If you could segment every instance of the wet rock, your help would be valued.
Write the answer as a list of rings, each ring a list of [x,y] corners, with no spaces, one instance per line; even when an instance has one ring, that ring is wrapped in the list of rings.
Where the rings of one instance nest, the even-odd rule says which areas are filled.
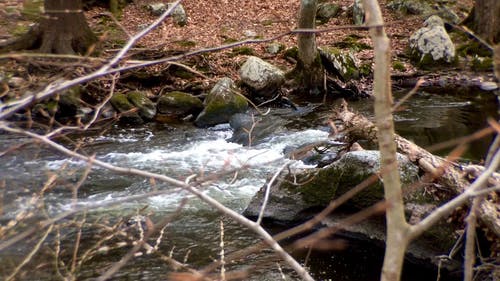
[[[248,104],[245,98],[243,97],[233,81],[229,78],[226,77],[219,80],[207,96],[204,102],[205,107],[195,120],[195,124],[200,127],[205,127],[223,123],[227,123],[232,115],[243,112],[248,108]]]
[[[147,97],[148,93],[147,92],[139,91],[132,91],[127,93],[127,98],[133,106],[134,105],[137,109],[138,107],[138,113],[140,117],[146,120],[151,120],[155,117],[156,113],[156,107],[154,103]]]
[[[145,123],[138,113],[137,110],[134,110],[136,107],[127,99],[127,95],[120,93],[115,93],[110,100],[110,102],[113,107],[120,115],[120,122],[136,125]]]
[[[179,4],[173,11],[171,15],[175,23],[180,26],[184,26],[187,25],[187,15],[182,5],[183,4]],[[170,9],[173,4],[174,3],[153,3],[148,5],[147,6],[153,16],[159,16],[169,9]]]
[[[247,86],[257,95],[265,97],[272,97],[275,92],[281,87],[285,80],[285,76],[283,71],[276,67],[268,63],[257,57],[250,56],[241,68],[239,72],[242,83]]]
[[[452,63],[455,59],[455,47],[444,27],[443,20],[437,16],[430,16],[424,23],[424,27],[418,30],[412,35],[411,34],[409,45],[412,58],[415,61],[422,67],[431,66],[442,63]]]
[[[297,221],[304,220],[310,215],[309,211],[327,206],[330,201],[338,197],[380,170],[380,157],[378,151],[365,150],[349,152],[345,154],[338,160],[329,165],[322,168],[295,171],[285,176],[285,180],[272,186],[268,206],[265,213],[265,218],[278,221]],[[363,209],[383,199],[383,184],[378,181],[351,199],[347,205],[357,209]],[[418,179],[418,168],[408,160],[405,156],[398,154],[398,162],[403,186],[407,186]],[[250,217],[258,215],[265,191],[263,187],[254,197],[243,214]]]
[[[305,144],[298,147],[286,147],[283,151],[285,157],[290,159],[302,161],[304,164],[309,165],[315,166],[319,168],[324,167],[330,164],[336,160],[341,149],[343,148],[344,144],[339,142],[331,141],[324,141],[322,142]]]
[[[358,78],[360,74],[359,71],[359,61],[354,55],[351,51],[346,52],[336,48],[318,48],[324,66],[327,71],[336,75],[343,81],[347,81]]]
[[[173,91],[175,92],[170,92],[163,95],[158,99],[157,108],[159,113],[177,117],[177,119],[183,118],[191,114],[196,115],[200,113],[203,109],[203,105],[202,101],[198,98],[190,94],[178,91]]]
[[[338,4],[332,3],[319,3],[317,7],[316,18],[318,20],[322,23],[326,23],[332,18],[338,15],[339,11],[340,11],[340,7]]]
[[[275,132],[278,131],[282,123],[279,119],[282,119],[278,117],[271,119],[256,115],[239,113],[232,116],[229,121],[230,125],[233,130],[233,134],[229,141],[241,144],[246,146],[258,144],[261,140]]]

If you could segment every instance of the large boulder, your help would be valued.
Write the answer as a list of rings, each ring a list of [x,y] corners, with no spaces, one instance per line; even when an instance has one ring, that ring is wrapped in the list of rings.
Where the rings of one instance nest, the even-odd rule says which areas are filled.
[[[127,98],[133,106],[134,105],[137,109],[138,107],[138,112],[140,117],[146,120],[151,120],[155,117],[156,113],[156,107],[154,103],[148,98],[148,93],[143,91],[131,91],[127,93]]]
[[[175,92],[170,92],[163,95],[158,99],[157,108],[159,113],[164,114],[171,116],[175,116],[180,119],[192,114],[196,116],[198,114],[203,110],[203,105],[202,101],[198,98],[190,94],[178,91],[173,91]]]
[[[285,73],[275,66],[255,56],[250,56],[242,66],[239,72],[242,83],[248,87],[254,94],[266,97],[270,97],[281,87],[285,80]]]
[[[417,62],[419,66],[424,67],[437,65],[443,63],[453,63],[455,60],[455,47],[444,27],[444,21],[438,16],[430,16],[424,23],[424,27],[418,30],[410,37],[409,42],[410,51],[412,59]]]
[[[309,211],[327,206],[331,200],[335,199],[380,170],[380,157],[378,151],[362,151],[348,152],[331,164],[322,168],[300,170],[288,174],[280,183],[272,186],[268,205],[263,217],[278,221],[300,221],[306,219]],[[380,180],[349,200],[348,206],[358,209],[363,209],[383,199],[383,186]],[[405,187],[418,179],[418,168],[408,160],[405,156],[398,154],[398,161],[402,181]],[[258,215],[264,194],[264,187],[254,197],[243,214],[253,218]],[[295,183],[304,183],[298,185]]]
[[[204,102],[205,107],[195,120],[195,124],[200,127],[206,127],[229,122],[230,117],[234,114],[244,112],[248,107],[248,102],[242,95],[232,79],[225,77],[218,81],[207,96]]]

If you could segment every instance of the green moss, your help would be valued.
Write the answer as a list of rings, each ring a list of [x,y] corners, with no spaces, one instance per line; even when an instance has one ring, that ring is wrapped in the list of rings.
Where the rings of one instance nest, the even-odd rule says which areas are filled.
[[[232,54],[233,56],[242,55],[255,55],[255,52],[253,48],[249,47],[242,46],[244,47],[236,47],[232,49]]]
[[[291,58],[295,60],[299,59],[298,58],[298,48],[296,47],[292,47],[287,49],[286,49],[283,55],[285,59],[287,58]]]
[[[174,41],[174,43],[182,47],[194,47],[196,46],[196,42],[189,40],[181,40],[177,41]]]
[[[121,93],[117,93],[113,95],[113,96],[110,100],[110,102],[115,109],[119,112],[123,112],[128,111],[134,108],[134,107],[131,102],[127,99],[127,95]]]
[[[261,24],[264,26],[271,26],[273,24],[273,20],[269,19],[268,19],[261,21]]]
[[[182,114],[192,112],[200,112],[203,108],[203,104],[201,100],[187,93],[182,92],[178,91],[173,91],[175,92],[170,92],[163,95],[159,98],[158,103],[158,110],[163,113],[167,113],[178,112]]]
[[[392,67],[394,70],[401,71],[406,71],[406,67],[405,66],[402,62],[398,61],[394,61],[392,65]]]
[[[38,21],[40,17],[43,7],[43,0],[25,0],[23,3],[23,8],[21,12],[22,15],[27,19],[33,21]]]
[[[470,40],[460,45],[457,48],[457,53],[458,55],[463,57],[476,55],[482,57],[491,57],[492,55],[492,51],[479,42],[474,40]]]
[[[491,71],[493,68],[493,59],[490,57],[480,57],[476,55],[472,57],[472,69],[476,71]]]
[[[14,29],[10,31],[12,35],[19,36],[26,34],[29,30],[29,27],[25,25],[19,24],[14,28]]]
[[[240,41],[234,38],[228,37],[224,39],[223,43],[225,44],[229,44],[234,43]]]
[[[363,65],[362,63],[358,69],[359,73],[360,76],[365,77],[371,75],[372,71],[372,68],[371,63],[364,63]]]
[[[328,205],[330,201],[334,198],[337,192],[339,182],[338,179],[341,175],[337,169],[320,169],[317,174],[310,174],[306,177],[301,178],[297,179],[297,182],[305,182],[305,184],[294,187],[290,186],[289,188],[296,188],[302,195],[304,201],[313,205],[318,206],[324,206]]]
[[[334,43],[333,46],[337,48],[344,49],[348,49],[352,50],[356,52],[363,50],[371,49],[372,47],[369,45],[365,43],[361,42],[359,42],[360,37],[356,35],[352,34],[350,34],[343,40],[339,42]]]

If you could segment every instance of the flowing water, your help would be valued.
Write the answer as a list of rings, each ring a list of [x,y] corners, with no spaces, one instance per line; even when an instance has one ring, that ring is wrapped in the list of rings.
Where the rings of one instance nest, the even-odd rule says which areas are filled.
[[[9,152],[1,157],[0,181],[2,189],[1,220],[2,226],[35,208],[34,202],[47,213],[36,211],[27,221],[33,221],[65,212],[76,206],[80,208],[154,191],[171,191],[165,194],[92,209],[85,214],[85,221],[92,224],[91,229],[82,233],[81,252],[104,237],[98,225],[110,225],[121,220],[127,220],[137,214],[146,215],[155,223],[177,212],[180,203],[188,202],[167,226],[158,251],[198,269],[220,257],[220,224],[224,226],[224,249],[226,254],[255,243],[258,239],[252,232],[220,215],[209,206],[191,195],[170,185],[137,176],[119,175],[97,167],[92,168],[86,180],[76,193],[73,189],[85,173],[88,163],[67,157],[40,144],[29,144],[30,140],[22,137],[0,134],[0,151],[24,144],[14,152]],[[237,212],[242,212],[254,194],[284,163],[291,162],[292,167],[304,167],[303,162],[284,159],[283,148],[326,140],[329,134],[321,121],[328,113],[328,108],[308,104],[285,128],[251,148],[226,141],[232,134],[227,123],[208,129],[198,129],[188,125],[169,126],[149,125],[138,128],[116,127],[101,135],[87,136],[81,139],[63,140],[66,146],[75,147],[77,140],[83,140],[83,151],[101,160],[123,167],[131,167],[171,176],[183,180],[194,174],[207,175],[235,169],[244,165],[249,167],[237,173],[223,174],[216,177],[212,183],[203,187],[203,191]],[[485,126],[486,116],[496,117],[496,104],[444,96],[429,96],[422,93],[412,99],[395,117],[398,132],[424,146],[465,135]],[[315,277],[322,280],[377,280],[383,255],[379,248],[352,240],[347,250],[335,254],[313,253],[306,262]],[[284,280],[296,280],[297,276],[268,249],[228,266],[226,270],[245,270],[250,275],[244,280]],[[131,261],[114,276],[112,280],[165,280],[172,269],[159,255],[144,253]],[[99,252],[82,267],[78,280],[88,280],[99,275],[126,253],[131,245],[119,249]],[[0,252],[0,277],[10,274],[37,241],[29,239]],[[52,280],[58,278],[51,265],[53,261],[38,260],[35,256],[26,267],[39,266],[21,280]],[[60,239],[69,249],[73,248],[78,227],[68,233],[54,231],[46,240],[44,249],[55,246]],[[403,280],[421,280],[435,276],[432,271],[413,269],[409,265]],[[489,140],[483,140],[473,144],[467,157],[479,159],[485,155]],[[351,105],[369,116],[371,106],[365,100]],[[43,200],[33,201],[45,186]],[[297,259],[304,261],[305,253],[295,252]],[[115,245],[117,241],[111,240],[101,245]],[[52,184],[47,183],[52,176],[57,176]],[[61,259],[71,254],[60,252]],[[150,242],[155,243],[156,235]],[[83,220],[82,214],[77,220]]]

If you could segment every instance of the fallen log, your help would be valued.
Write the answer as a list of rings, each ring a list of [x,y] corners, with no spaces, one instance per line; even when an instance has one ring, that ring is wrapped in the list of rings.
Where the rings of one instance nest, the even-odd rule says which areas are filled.
[[[407,156],[411,161],[419,166],[421,170],[425,172],[425,176],[419,182],[419,187],[427,186],[431,183],[443,190],[445,190],[450,199],[461,193],[479,176],[480,172],[484,167],[473,165],[461,164],[455,161],[437,156],[420,147],[412,142],[396,134],[394,138],[397,145],[398,152]],[[361,140],[365,140],[375,145],[378,143],[377,138],[377,126],[365,117],[349,110],[346,102],[342,102],[340,108],[334,112],[332,117],[333,125],[337,120],[341,127],[337,133],[342,132],[351,143]],[[496,241],[500,241],[500,199],[496,191],[492,191],[479,206],[478,217],[481,224],[497,237]],[[486,188],[492,188],[500,185],[500,174],[494,173],[491,177]]]

